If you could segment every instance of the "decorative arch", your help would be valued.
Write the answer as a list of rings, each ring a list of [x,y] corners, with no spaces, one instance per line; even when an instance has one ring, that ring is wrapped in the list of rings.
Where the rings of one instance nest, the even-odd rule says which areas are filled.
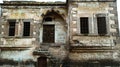
[[[42,36],[41,34],[42,39],[41,40],[40,38],[41,42],[46,43],[66,43],[66,41],[67,35],[66,37],[68,28],[67,26],[68,26],[66,22],[66,19],[63,19],[66,17],[63,17],[59,11],[51,10],[47,10],[46,12],[42,14],[43,19],[42,20],[42,31],[41,32]]]
[[[66,17],[65,14],[61,13],[59,10],[55,10],[51,9],[53,10],[48,10],[44,13],[42,14],[43,20],[44,21],[46,17],[49,17],[54,14],[55,15],[59,16],[59,18],[64,19],[62,20],[66,23],[63,24],[67,25],[66,21]],[[54,18],[53,17],[53,19],[54,19]]]

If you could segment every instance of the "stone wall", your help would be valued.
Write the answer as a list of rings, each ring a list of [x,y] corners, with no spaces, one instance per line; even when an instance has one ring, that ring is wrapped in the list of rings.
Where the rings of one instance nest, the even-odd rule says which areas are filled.
[[[37,50],[36,49],[36,48],[40,48],[42,41],[43,33],[43,25],[46,24],[47,22],[45,24],[44,20],[46,14],[53,11],[58,14],[58,15],[54,16],[55,21],[49,22],[51,24],[55,24],[55,43],[59,44],[59,46],[65,44],[67,40],[65,39],[67,39],[66,34],[67,36],[67,29],[66,25],[67,25],[66,21],[67,11],[66,7],[62,6],[30,6],[6,6],[4,5],[0,8],[2,8],[2,14],[1,19],[2,19],[0,23],[1,30],[0,31],[1,36],[0,41],[0,47],[1,51],[0,54],[0,58],[4,60],[4,59],[16,61],[14,62],[20,62],[22,63],[19,65],[25,64],[21,62],[26,62],[27,61],[31,63],[33,62],[37,62],[37,58],[41,56],[39,55],[33,55],[33,51]],[[15,35],[16,36],[8,36],[9,27],[8,26],[9,20],[14,20],[16,22]],[[23,34],[23,22],[30,22],[30,36],[24,37]],[[52,55],[60,53],[59,55],[60,56],[54,56],[56,57],[60,59],[61,59],[61,57],[60,55],[63,54],[63,58],[62,59],[64,58],[66,54],[65,50],[63,49],[64,51],[61,51],[60,47],[59,47],[57,52],[54,52],[55,50],[57,48],[51,48],[50,50],[51,52],[51,56]],[[32,65],[26,65],[26,67],[29,66],[34,67],[34,65],[30,64]],[[9,63],[8,65],[4,64],[3,66],[9,66]],[[58,17],[59,14],[62,18]],[[15,66],[20,66],[18,65],[12,65]],[[50,45],[49,43],[48,47]],[[52,50],[54,50],[54,51],[51,51]]]
[[[112,43],[114,40],[116,40],[116,37],[118,34],[115,33],[119,31],[117,31],[117,28],[118,27],[116,23],[117,22],[117,20],[111,20],[110,18],[112,17],[114,17],[114,18],[117,17],[115,16],[116,14],[114,14],[108,11],[114,11],[116,13],[116,11],[114,11],[115,8],[110,6],[110,4],[113,4],[114,2],[79,2],[78,4],[77,2],[70,2],[70,7],[69,7],[69,10],[71,14],[70,14],[70,35],[71,35],[71,40],[78,40],[79,42],[81,42],[81,39],[76,39],[79,38],[79,37],[82,38],[82,41],[84,40],[85,42],[87,41],[87,42],[89,42],[90,45],[91,40],[94,40],[94,37],[96,37],[99,36],[98,34],[98,28],[97,28],[97,17],[98,15],[105,16],[106,17],[106,27],[107,27],[107,34],[105,36],[100,36],[100,38],[102,38],[108,40],[108,39],[106,39],[107,37],[110,38],[111,41],[108,42],[113,44],[112,45],[115,45],[115,43]],[[88,17],[89,20],[88,21],[89,21],[89,34],[86,37],[85,35],[81,34],[81,30],[80,30],[80,17]],[[96,42],[102,41],[99,38],[99,37],[98,37],[98,39],[95,39],[96,40]],[[86,40],[86,39],[93,38],[93,39],[90,40]],[[103,46],[106,46],[106,44],[103,44]],[[100,43],[97,45],[100,46]],[[84,38],[83,36],[85,36]],[[93,46],[95,46],[95,44]],[[100,42],[103,43],[103,42]],[[88,36],[88,38],[87,37]],[[76,37],[78,37],[76,38]],[[111,46],[109,45],[109,46]],[[84,39],[85,39],[85,40]],[[113,40],[113,41],[112,40]],[[71,41],[72,42],[72,41]],[[94,41],[95,42],[95,41]],[[82,43],[83,43],[83,42]]]
[[[114,1],[115,0],[110,0],[107,2],[109,0],[105,0],[103,1],[105,2],[98,2],[103,0],[94,0],[95,1],[87,0],[78,0],[81,2],[71,0],[68,2],[68,6],[37,6],[39,3],[35,6],[35,4],[32,6],[23,5],[15,6],[15,4],[10,6],[8,6],[4,4],[1,6],[2,12],[0,20],[0,47],[1,51],[0,54],[0,58],[3,59],[12,60],[16,62],[23,62],[30,61],[30,63],[32,63],[37,62],[37,58],[43,56],[39,53],[41,53],[45,51],[51,55],[59,60],[66,60],[66,58],[70,60],[76,61],[80,61],[82,62],[92,60],[94,61],[99,60],[110,60],[120,62],[119,58],[120,54],[118,46],[120,44],[117,44],[116,40],[119,41],[119,38],[117,38],[118,34],[118,25],[116,9],[116,3],[112,1]],[[47,25],[54,24],[55,26],[55,43],[50,43],[44,44],[42,39],[43,35],[43,25],[45,24],[49,24]],[[103,36],[98,35],[97,26],[97,19],[96,21],[97,16],[102,16],[106,17],[106,20],[107,34]],[[81,34],[80,29],[80,17],[88,17],[89,19],[89,33],[90,34],[86,35]],[[9,29],[8,24],[9,20],[15,20],[16,24],[15,36],[10,37],[9,35],[8,37],[8,31]],[[26,37],[23,36],[23,22],[30,22],[31,27],[30,28],[30,36]],[[55,18],[54,19],[54,20],[50,22],[45,22],[44,19],[47,15]],[[42,52],[38,51],[38,55],[33,55],[33,53],[36,49],[37,48],[42,50],[40,51]],[[72,48],[70,47],[75,47],[74,49],[66,50],[66,48]],[[34,64],[32,64],[31,67],[34,67]],[[90,2],[84,2],[86,1],[92,1]],[[2,65],[6,67],[8,66],[6,65]],[[49,14],[49,13],[53,13],[54,14]]]
[[[119,46],[120,45],[115,42],[120,38],[117,38],[118,34],[118,24],[117,15],[116,2],[112,2],[114,0],[112,0],[109,2],[106,1],[108,0],[103,0],[106,2],[98,2],[98,0],[93,1],[89,0],[82,0],[76,1],[71,0],[70,2],[69,0],[69,8],[70,28],[70,43],[71,50],[69,54],[69,59],[74,60],[73,62],[75,61],[79,61],[78,63],[82,61],[87,61],[89,62],[91,60],[95,61],[96,60],[110,60],[119,62],[118,57],[119,59],[119,49],[117,48],[118,49],[114,48]],[[101,36],[98,34],[97,23],[97,16],[102,16],[106,17],[106,20],[107,34],[103,36]],[[81,33],[80,26],[80,17],[88,17],[89,30],[89,34],[85,35]],[[87,1],[91,1],[92,2],[85,2]],[[71,48],[74,47],[74,49]],[[107,49],[107,53],[106,51]]]

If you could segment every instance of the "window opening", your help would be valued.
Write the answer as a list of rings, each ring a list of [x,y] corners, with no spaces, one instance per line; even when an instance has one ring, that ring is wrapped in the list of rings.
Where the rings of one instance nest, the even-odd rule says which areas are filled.
[[[24,36],[30,36],[30,22],[24,22],[23,35]]]
[[[99,35],[103,35],[107,34],[106,23],[106,18],[104,17],[97,17],[97,21],[98,29],[98,33]]]
[[[80,20],[81,34],[88,34],[89,32],[89,28],[88,21],[88,17],[81,17]]]
[[[15,36],[15,26],[16,22],[9,22],[9,36]]]

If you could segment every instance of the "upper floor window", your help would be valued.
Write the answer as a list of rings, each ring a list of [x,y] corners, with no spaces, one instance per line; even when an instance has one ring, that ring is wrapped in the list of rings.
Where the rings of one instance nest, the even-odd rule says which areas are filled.
[[[33,29],[34,31],[33,26],[34,24],[31,23],[32,20],[26,19],[28,20],[24,19],[26,20],[19,20],[21,21],[14,19],[8,19],[8,22],[3,25],[2,30],[4,31],[0,31],[4,36],[12,36],[16,37],[29,36],[33,36]]]
[[[106,23],[106,17],[97,17],[97,21],[98,33],[99,35],[103,35],[107,34]]]
[[[30,36],[30,22],[24,22],[23,32],[23,36]]]
[[[81,34],[88,34],[89,32],[89,26],[88,21],[88,17],[81,17],[80,20],[80,26]]]
[[[10,23],[9,21],[9,36],[15,36],[15,26],[16,22],[11,21]]]
[[[107,27],[108,22],[106,22],[108,18],[105,16],[108,14],[104,14],[100,13],[101,14],[97,14],[93,17],[80,17],[80,21],[79,25],[80,27],[78,29],[80,33],[80,34],[89,35],[98,35],[103,36],[109,34],[109,29],[107,28],[108,26]]]

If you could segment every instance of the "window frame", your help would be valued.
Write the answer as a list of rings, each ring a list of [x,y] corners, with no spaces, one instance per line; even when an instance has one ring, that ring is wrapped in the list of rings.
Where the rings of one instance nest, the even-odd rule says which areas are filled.
[[[88,35],[90,32],[89,32],[89,17],[80,17],[80,32],[82,35]],[[82,26],[82,25],[86,26],[87,25],[88,27],[87,27],[88,29],[86,29],[85,27]],[[87,30],[87,31],[83,31],[83,30]],[[84,22],[84,21],[86,21]],[[88,23],[86,24],[86,23]],[[81,25],[81,24],[83,24]],[[83,22],[82,21],[83,21]]]
[[[95,13],[97,14],[93,14],[92,16],[79,16],[77,19],[77,28],[78,32],[77,30],[77,35],[86,36],[100,36],[98,33],[97,20],[98,15],[100,17],[106,17],[106,28],[107,34],[103,36],[109,36],[110,34],[110,25],[109,20],[108,13]],[[88,17],[89,21],[89,34],[87,35],[81,34],[81,32],[80,27],[81,29],[80,24],[80,18],[83,17]]]
[[[107,30],[106,26],[107,28],[106,23],[106,17],[97,17],[97,23],[98,31],[98,35],[103,36],[107,34]]]
[[[34,35],[33,34],[34,31],[33,30],[34,27],[32,26],[35,24],[33,19],[7,19],[6,23],[4,24],[5,28],[2,29],[6,31],[2,31],[4,32],[4,37],[7,38],[14,38],[12,37],[16,38],[19,37],[22,38],[20,37],[26,38],[30,38],[36,36]],[[24,22],[30,22],[30,35],[28,36],[23,36],[23,30]],[[13,36],[9,36],[9,22],[15,22],[15,35]],[[7,27],[6,28],[6,26],[7,26]],[[22,31],[22,32],[21,33],[21,31]]]
[[[33,24],[34,24],[32,19],[23,19],[22,22],[22,26],[21,30],[22,28],[22,33],[21,37],[25,38],[28,37],[26,38],[30,37],[33,37],[33,30],[31,28]],[[24,32],[24,22],[29,22],[30,23],[30,27],[29,36],[23,36]]]
[[[100,13],[98,14],[96,14],[95,17],[96,22],[93,22],[97,24],[96,28],[97,27],[96,33],[97,31],[97,34],[95,35],[102,36],[109,36],[110,34],[110,26],[109,21],[108,14]],[[105,17],[106,23],[106,34],[104,35],[100,35],[98,32],[98,26],[97,17]]]
[[[16,37],[16,35],[17,31],[16,33],[17,28],[16,30],[17,25],[16,27],[17,22],[16,19],[7,19],[7,23],[5,24],[9,27],[5,27],[6,29],[4,32],[6,31],[6,33],[5,37]],[[13,36],[9,35],[10,28],[10,24],[11,22],[15,22],[15,26],[14,35]]]
[[[91,31],[93,30],[91,26],[92,26],[91,21],[93,24],[92,18],[87,16],[83,16],[79,17],[79,19],[77,21],[77,31],[78,29],[77,35],[88,36],[89,35],[93,35],[93,33]],[[88,30],[88,34],[86,35],[81,33],[81,29],[80,25],[81,27],[80,23],[81,25],[80,18],[82,17],[88,17],[88,28],[89,26]]]
[[[23,22],[23,35],[21,36],[26,37],[30,36],[30,26],[31,28],[30,22]],[[29,28],[29,32],[28,30]],[[26,33],[27,31],[27,35]],[[27,26],[26,27],[26,25],[27,25]],[[29,25],[29,26],[28,27],[28,25]]]
[[[8,36],[15,36],[16,24],[16,22],[11,21],[13,22],[9,21],[9,29]]]

